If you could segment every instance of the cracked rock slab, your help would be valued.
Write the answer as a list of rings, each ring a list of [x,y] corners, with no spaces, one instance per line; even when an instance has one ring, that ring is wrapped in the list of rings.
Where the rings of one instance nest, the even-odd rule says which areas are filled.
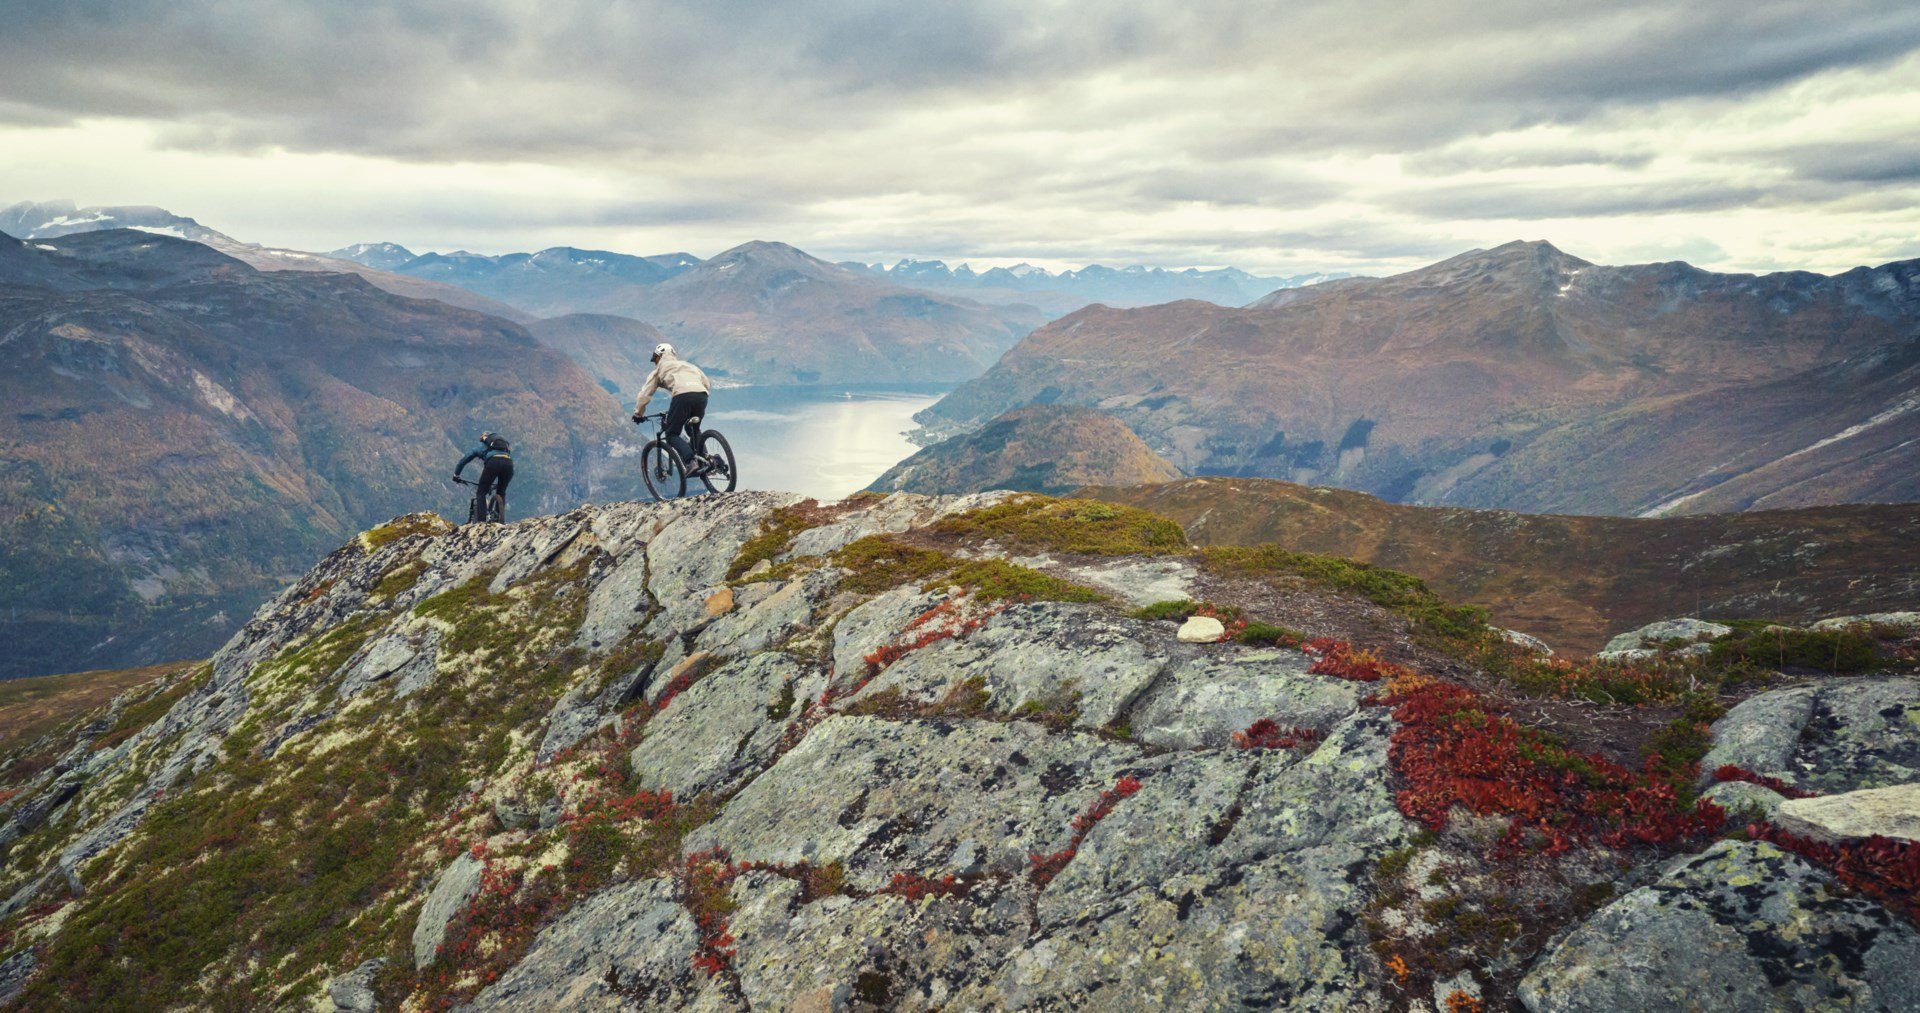
[[[464,911],[480,888],[484,863],[470,854],[462,854],[441,874],[422,907],[412,937],[413,950],[416,969],[425,968],[435,960],[444,941],[448,925]]]
[[[1722,841],[1701,854],[1676,860],[1656,883],[1634,891],[1595,914],[1540,960],[1520,985],[1519,996],[1530,1011],[1829,1009],[1912,1010],[1920,993],[1920,932],[1879,904],[1841,891],[1822,870],[1765,842]]]
[[[1701,762],[1703,784],[1722,764],[1732,764],[1814,792],[1830,794],[1920,781],[1920,678],[1909,676],[1856,676],[1821,680],[1815,683],[1761,694],[1737,705],[1712,726],[1714,745]]]
[[[1863,790],[1819,797],[1787,800],[1779,805],[1770,820],[1779,828],[1799,836],[1829,843],[1878,836],[1907,841],[1920,841],[1920,782],[1883,788]]]
[[[1052,709],[1070,706],[1079,712],[1073,724],[1087,729],[1111,725],[1166,667],[1175,655],[1149,627],[1094,607],[1056,603],[1035,603],[1010,606],[964,640],[945,640],[908,653],[875,678],[855,700],[894,688],[917,702],[932,703],[969,678],[983,679],[991,711],[1011,715],[1031,704]]]
[[[1053,853],[1069,845],[1072,820],[1123,774],[1141,767],[1139,752],[1130,746],[1076,733],[1053,735],[1030,723],[984,721],[889,721],[838,715],[816,726],[803,741],[737,794],[715,820],[689,836],[684,849],[689,853],[722,846],[738,861],[844,863],[848,883],[862,889],[880,889],[896,873],[1025,875],[1031,855]]]
[[[1261,719],[1271,719],[1283,727],[1301,726],[1323,731],[1357,710],[1363,693],[1360,684],[1307,673],[1312,662],[1302,653],[1289,650],[1248,650],[1206,654],[1189,660],[1160,679],[1131,709],[1131,735],[1138,741],[1171,749],[1218,748],[1230,745],[1232,734]]]
[[[772,758],[787,727],[800,717],[805,704],[820,692],[826,680],[785,654],[765,653],[724,665],[687,688],[648,724],[644,738],[630,755],[638,783],[647,789],[671,791],[677,799],[727,787]]]

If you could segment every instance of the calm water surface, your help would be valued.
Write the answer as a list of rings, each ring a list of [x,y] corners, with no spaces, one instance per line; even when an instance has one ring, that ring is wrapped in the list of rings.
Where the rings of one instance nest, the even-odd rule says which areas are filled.
[[[783,490],[825,500],[842,498],[867,486],[883,472],[917,450],[902,434],[915,426],[910,417],[955,388],[952,384],[906,384],[868,388],[772,387],[724,388],[712,391],[705,424],[722,432],[730,441],[739,463],[742,489]]]

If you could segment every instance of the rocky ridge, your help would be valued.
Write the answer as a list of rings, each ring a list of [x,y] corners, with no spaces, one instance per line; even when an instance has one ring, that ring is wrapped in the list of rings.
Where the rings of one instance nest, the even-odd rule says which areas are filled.
[[[1884,892],[1916,852],[1844,863],[1777,829],[1725,836],[1726,812],[1675,794],[1697,774],[1627,770],[1514,723],[1497,699],[1417,668],[1479,680],[1433,649],[1432,631],[1476,615],[1298,581],[1248,553],[1194,553],[1170,522],[1105,504],[1012,495],[862,497],[829,505],[749,492],[659,505],[611,504],[504,526],[453,529],[429,515],[406,516],[350,542],[266,605],[207,664],[16,753],[2,767],[0,1002],[92,1008],[330,1004],[335,1008],[1109,1009],[1652,1008],[1683,994],[1710,1008],[1829,1003],[1895,1010],[1914,996],[1920,933]],[[1912,776],[1920,679],[1888,674],[1813,681],[1748,696],[1705,734],[1743,784],[1790,777],[1829,796]],[[1753,746],[1749,715],[1799,707],[1817,737]],[[1214,617],[1228,639],[1186,643],[1168,619]],[[1324,634],[1376,636],[1372,651]]]

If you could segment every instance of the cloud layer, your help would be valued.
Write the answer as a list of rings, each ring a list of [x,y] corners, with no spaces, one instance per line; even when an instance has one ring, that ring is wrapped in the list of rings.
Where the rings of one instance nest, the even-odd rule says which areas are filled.
[[[1384,270],[1507,238],[1550,238],[1589,258],[1630,261],[1677,249],[1717,252],[1722,267],[1837,267],[1920,254],[1920,8],[1908,2],[1435,2],[1087,4],[1043,1],[906,4],[851,0],[706,3],[480,0],[0,0],[0,198],[163,203],[246,238],[310,247],[373,239],[496,250],[561,243],[708,253],[746,238],[782,238],[829,256],[876,258],[900,255]]]

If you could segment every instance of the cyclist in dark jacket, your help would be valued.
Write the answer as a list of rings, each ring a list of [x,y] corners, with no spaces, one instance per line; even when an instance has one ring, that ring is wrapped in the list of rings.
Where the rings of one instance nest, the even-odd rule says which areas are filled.
[[[479,447],[460,460],[453,475],[458,481],[468,463],[477,460],[482,462],[477,492],[477,496],[482,504],[488,503],[489,494],[497,489],[504,505],[506,493],[514,472],[509,443],[505,438],[489,431],[481,434]]]

